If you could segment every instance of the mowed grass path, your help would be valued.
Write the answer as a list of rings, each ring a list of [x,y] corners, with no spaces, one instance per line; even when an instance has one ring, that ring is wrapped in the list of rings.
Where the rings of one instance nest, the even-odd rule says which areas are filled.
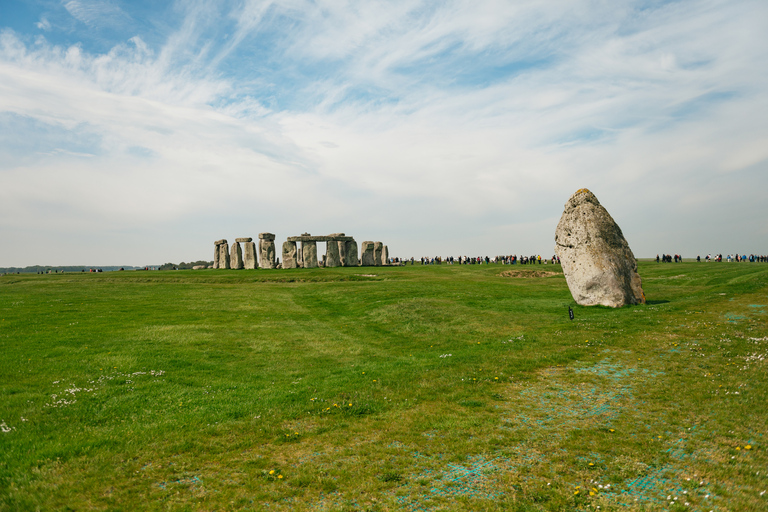
[[[0,510],[598,510],[768,510],[767,426],[768,265],[743,263],[640,263],[647,305],[617,309],[576,307],[558,266],[447,266],[237,271],[116,272],[100,274],[8,275],[0,279]]]

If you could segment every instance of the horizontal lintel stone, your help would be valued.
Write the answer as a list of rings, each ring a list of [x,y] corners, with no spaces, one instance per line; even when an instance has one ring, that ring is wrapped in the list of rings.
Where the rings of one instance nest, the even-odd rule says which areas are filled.
[[[288,236],[287,241],[292,242],[314,242],[347,241],[352,241],[355,239],[350,236],[294,236],[289,238]]]

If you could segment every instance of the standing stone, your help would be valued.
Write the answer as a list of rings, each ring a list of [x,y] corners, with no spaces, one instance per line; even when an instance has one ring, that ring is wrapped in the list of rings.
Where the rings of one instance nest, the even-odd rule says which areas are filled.
[[[361,266],[375,266],[374,257],[374,242],[370,241],[363,241],[361,247]]]
[[[344,257],[344,266],[358,266],[359,263],[358,258],[358,249],[356,241],[352,240],[353,241],[342,242],[345,244]]]
[[[231,268],[230,263],[229,247],[227,241],[223,241],[225,242],[219,245],[219,268],[223,268],[227,269]]]
[[[338,242],[334,241],[327,241],[326,244],[326,254],[324,260],[325,264],[323,265],[326,267],[336,267],[341,266],[339,251],[338,246]]]
[[[302,268],[304,267],[303,248],[300,246],[298,246],[297,250],[296,263],[298,268]]]
[[[244,252],[244,269],[255,269],[258,267],[257,263],[256,244],[252,241],[248,241],[243,244]]]
[[[382,252],[382,265],[386,265],[385,266],[389,264],[389,256],[388,247],[385,245],[383,245]]]
[[[297,268],[296,254],[297,252],[296,243],[287,241],[282,244],[282,268],[286,269],[290,269]]]
[[[242,250],[240,244],[236,241],[232,246],[230,254],[230,267],[233,269],[244,269],[242,254]]]
[[[316,268],[318,267],[316,242],[309,241],[307,242],[302,242],[302,251],[304,268]]]
[[[273,240],[260,239],[259,244],[260,268],[269,269],[274,269],[276,265],[275,258],[275,244]]]
[[[380,266],[382,265],[382,261],[383,243],[381,242],[374,242],[374,265],[376,266]]]
[[[645,303],[645,298],[638,273],[636,260],[621,230],[607,211],[588,189],[581,189],[572,195],[566,204],[555,234],[556,252],[560,259],[567,284],[575,301],[581,305],[603,305],[613,307]]]
[[[225,268],[224,267],[220,260],[221,250],[220,246],[227,243],[227,239],[222,239],[214,242],[215,249],[214,252],[214,256],[213,269],[221,268]]]

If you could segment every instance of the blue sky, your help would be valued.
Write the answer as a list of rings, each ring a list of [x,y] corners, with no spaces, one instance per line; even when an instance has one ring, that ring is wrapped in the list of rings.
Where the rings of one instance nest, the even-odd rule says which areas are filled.
[[[360,240],[384,240],[393,256],[552,254],[556,225],[568,196],[581,187],[591,189],[620,225],[636,255],[768,252],[768,226],[762,214],[768,177],[768,2],[752,0],[608,1],[249,1],[126,2],[115,0],[0,0],[0,238],[0,266],[150,264],[212,258],[213,240],[275,232],[279,241],[296,234],[344,232]]]

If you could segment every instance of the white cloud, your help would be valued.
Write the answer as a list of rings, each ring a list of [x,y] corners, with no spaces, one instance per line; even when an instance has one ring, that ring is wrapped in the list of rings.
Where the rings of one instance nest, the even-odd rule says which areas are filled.
[[[47,31],[51,29],[51,23],[44,17],[39,20],[41,21],[35,23],[35,26],[39,29],[45,31]]]

